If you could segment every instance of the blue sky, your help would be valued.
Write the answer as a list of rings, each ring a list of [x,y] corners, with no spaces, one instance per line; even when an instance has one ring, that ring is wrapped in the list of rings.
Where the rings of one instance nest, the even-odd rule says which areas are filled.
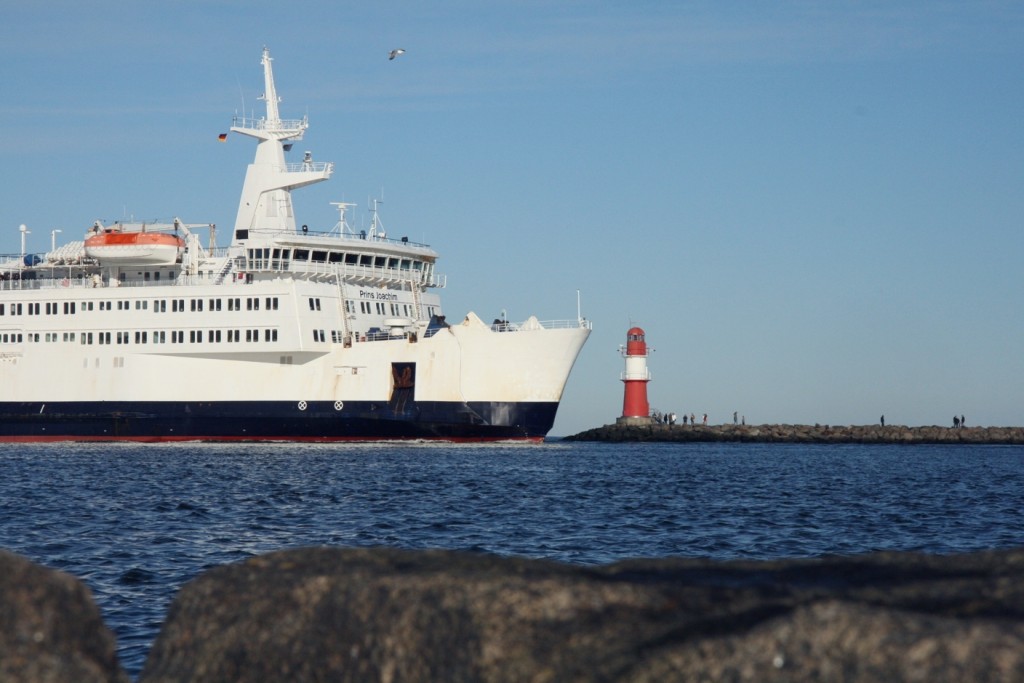
[[[353,223],[367,221],[368,198],[383,194],[382,217],[388,232],[428,242],[441,253],[445,310],[454,319],[472,309],[483,318],[574,318],[577,292],[595,329],[574,370],[553,433],[561,436],[613,421],[622,409],[620,346],[631,323],[644,327],[652,348],[649,396],[655,409],[709,414],[711,423],[729,421],[736,410],[751,423],[863,423],[946,424],[962,412],[970,425],[1024,425],[1024,285],[1024,5],[1018,2],[360,2],[55,2],[0,6],[0,48],[2,52],[0,252],[19,251],[18,224],[30,226],[29,251],[46,251],[53,228],[70,240],[98,219],[182,220],[231,227],[252,142],[237,136],[218,144],[235,114],[259,106],[261,48],[271,48],[283,117],[309,115],[311,127],[300,147],[337,164],[333,180],[295,193],[298,220],[321,229],[336,223],[332,200],[357,202]],[[408,52],[391,63],[386,53],[397,46]]]

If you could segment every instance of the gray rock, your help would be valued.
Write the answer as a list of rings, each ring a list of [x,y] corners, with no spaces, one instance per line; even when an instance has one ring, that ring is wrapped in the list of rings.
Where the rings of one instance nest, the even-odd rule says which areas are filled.
[[[856,425],[846,426],[775,424],[763,425],[670,425],[658,423],[644,426],[616,424],[609,424],[566,437],[566,441],[631,442],[734,442],[801,443],[940,444],[971,444],[1024,445],[1024,427],[978,427],[957,429],[933,426],[908,427],[900,425]]]
[[[444,551],[310,548],[274,553],[209,571],[181,590],[147,661],[139,682],[288,681],[960,681],[1024,681],[1024,551],[952,556],[881,554],[853,558],[725,563],[686,559],[636,560],[596,568]]]
[[[39,566],[20,556],[0,550],[0,682],[61,683],[127,682],[128,678],[117,662],[115,637],[105,625],[87,587],[72,576]]]

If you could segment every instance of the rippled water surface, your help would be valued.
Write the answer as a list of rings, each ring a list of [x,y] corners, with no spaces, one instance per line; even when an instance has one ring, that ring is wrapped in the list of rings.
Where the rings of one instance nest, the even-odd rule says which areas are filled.
[[[119,654],[130,675],[137,675],[175,591],[203,570],[272,550],[311,545],[443,548],[553,559],[573,563],[601,563],[636,557],[779,558],[861,553],[884,549],[947,553],[1019,546],[1024,542],[1024,447],[693,444],[556,444],[467,446],[424,444],[322,445],[7,445],[0,447],[0,546],[82,578],[90,587],[119,642]]]

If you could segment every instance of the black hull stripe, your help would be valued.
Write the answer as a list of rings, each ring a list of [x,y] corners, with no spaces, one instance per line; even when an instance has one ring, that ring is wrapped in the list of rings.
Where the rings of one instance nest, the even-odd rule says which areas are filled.
[[[551,402],[407,402],[296,402],[233,401],[227,402],[0,402],[0,441],[120,440],[137,441],[218,440],[253,440],[322,441],[402,439],[471,440],[541,440],[553,426],[558,404]]]

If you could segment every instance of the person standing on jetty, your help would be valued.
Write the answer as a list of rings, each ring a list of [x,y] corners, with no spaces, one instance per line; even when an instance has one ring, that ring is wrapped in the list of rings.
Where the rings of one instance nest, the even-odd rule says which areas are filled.
[[[885,417],[883,413],[880,418],[880,424],[883,428],[885,425]]]

